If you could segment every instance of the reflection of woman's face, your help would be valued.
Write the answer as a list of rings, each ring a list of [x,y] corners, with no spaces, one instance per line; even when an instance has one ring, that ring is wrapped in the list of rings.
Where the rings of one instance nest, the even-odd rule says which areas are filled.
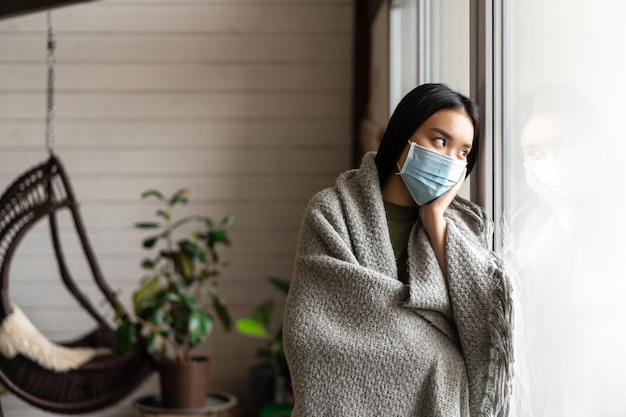
[[[571,199],[580,197],[588,180],[581,167],[593,160],[594,150],[584,132],[589,131],[584,125],[585,121],[575,120],[571,117],[557,112],[548,112],[532,117],[523,128],[520,143],[522,147],[527,186],[538,196],[553,205],[556,199]]]
[[[571,126],[566,117],[557,113],[546,113],[535,116],[524,126],[520,140],[523,152],[523,157],[525,162],[550,159],[568,152],[579,145],[575,141],[571,136]]]

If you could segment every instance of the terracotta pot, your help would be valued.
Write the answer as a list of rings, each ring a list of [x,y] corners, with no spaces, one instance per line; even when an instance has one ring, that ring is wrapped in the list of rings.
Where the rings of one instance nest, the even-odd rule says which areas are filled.
[[[210,362],[208,357],[197,357],[188,362],[164,361],[160,361],[157,366],[159,374],[161,390],[162,402],[164,408],[180,409],[197,409],[205,407],[209,388],[209,374]]]

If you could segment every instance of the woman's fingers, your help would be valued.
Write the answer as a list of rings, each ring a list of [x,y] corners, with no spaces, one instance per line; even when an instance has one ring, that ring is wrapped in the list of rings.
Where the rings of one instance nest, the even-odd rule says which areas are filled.
[[[466,177],[467,168],[464,168],[464,169],[459,179],[455,185],[451,187],[451,189],[447,191],[449,192],[453,192],[455,197],[456,196],[462,187],[464,183],[464,181]]]
[[[430,204],[436,203],[440,204],[444,206],[443,209],[447,208],[454,198],[458,193],[461,189],[464,183],[465,178],[467,169],[465,168],[462,174],[456,184],[454,185],[446,192],[431,203]]]

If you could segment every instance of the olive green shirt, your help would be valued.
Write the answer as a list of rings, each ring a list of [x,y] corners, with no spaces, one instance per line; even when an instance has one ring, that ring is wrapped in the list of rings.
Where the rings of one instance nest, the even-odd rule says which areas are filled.
[[[402,206],[383,200],[390,237],[396,261],[398,272],[398,279],[404,283],[408,283],[408,256],[407,249],[409,237],[413,226],[419,217],[419,207],[408,207]]]

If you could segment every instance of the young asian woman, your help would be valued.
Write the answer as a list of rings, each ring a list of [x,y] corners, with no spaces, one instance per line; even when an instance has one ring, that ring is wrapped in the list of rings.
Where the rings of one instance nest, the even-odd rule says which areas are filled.
[[[512,304],[510,283],[502,260],[489,248],[493,225],[481,208],[457,195],[464,181],[475,165],[479,146],[479,111],[473,101],[442,84],[424,84],[407,93],[394,111],[377,152],[366,153],[359,168],[340,174],[335,185],[313,196],[305,212],[297,250],[294,273],[284,315],[284,343],[291,374],[295,401],[293,416],[426,416],[507,416],[512,382]]]

